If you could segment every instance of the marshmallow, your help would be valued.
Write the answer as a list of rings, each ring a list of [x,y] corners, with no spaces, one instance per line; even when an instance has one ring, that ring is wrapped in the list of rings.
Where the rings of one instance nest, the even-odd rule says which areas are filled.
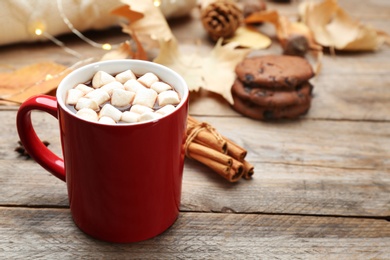
[[[169,104],[176,105],[180,103],[180,99],[177,92],[172,90],[168,90],[170,91],[165,91],[158,94],[158,102],[159,106],[164,106]]]
[[[111,82],[105,85],[100,88],[101,89],[105,91],[110,95],[111,95],[113,90],[116,89],[124,89],[124,87],[122,83],[115,81],[113,82]]]
[[[146,112],[151,112],[154,110],[151,108],[146,106],[140,105],[134,105],[130,108],[130,112],[133,112],[138,114],[142,114]]]
[[[142,114],[141,115],[139,118],[139,122],[142,122],[151,120],[155,120],[161,118],[162,116],[163,115],[152,112],[146,112]]]
[[[140,90],[137,92],[133,102],[133,104],[137,104],[146,106],[152,108],[153,108],[154,105],[157,97],[157,92],[151,89],[143,89],[145,90]]]
[[[99,71],[95,73],[90,82],[77,85],[67,92],[65,103],[75,107],[77,116],[86,120],[107,124],[144,122],[158,119],[173,112],[176,108],[175,106],[180,103],[180,96],[171,85],[159,80],[158,76],[151,72],[148,72],[137,78],[137,76],[129,69],[113,76],[103,71]]]
[[[121,118],[122,114],[122,112],[113,106],[109,104],[105,104],[101,110],[99,114],[99,116],[100,118],[106,116],[111,117],[114,121],[118,122]]]
[[[123,84],[127,81],[131,79],[136,79],[136,77],[132,71],[131,70],[127,70],[125,71],[120,73],[115,76],[115,79],[119,82]]]
[[[99,105],[94,100],[87,98],[83,97],[81,98],[80,98],[76,104],[75,108],[76,110],[80,110],[84,108],[88,108],[94,110],[94,111],[98,111],[99,109]]]
[[[86,94],[92,91],[93,90],[95,89],[93,88],[92,88],[84,84],[79,84],[74,88],[80,90],[85,94]]]
[[[138,122],[138,120],[140,116],[140,114],[133,112],[130,111],[126,111],[122,113],[121,121],[128,123],[133,123]]]
[[[135,92],[138,92],[140,90],[144,90],[146,87],[136,80],[135,79],[131,79],[129,80],[124,84],[124,88],[127,90]]]
[[[94,89],[94,90],[85,95],[85,97],[89,98],[95,101],[99,106],[101,105],[110,99],[110,97],[108,93],[104,90],[100,89]]]
[[[104,116],[100,118],[98,122],[104,124],[109,124],[111,125],[116,124],[116,121],[110,117],[106,116]]]
[[[106,72],[102,71],[97,71],[99,72],[96,72],[92,79],[92,84],[93,88],[100,88],[100,87],[109,83],[115,81],[115,78],[111,75]]]
[[[173,88],[170,85],[160,81],[153,83],[150,88],[154,90],[158,93],[160,93],[164,91],[170,90]]]
[[[98,117],[97,113],[93,110],[89,108],[83,108],[78,111],[77,111],[76,115],[85,120],[90,121],[96,122],[98,121]]]
[[[160,80],[159,79],[154,73],[148,72],[146,73],[137,79],[137,80],[145,86],[149,88],[150,88],[152,84]]]
[[[84,96],[84,92],[80,91],[82,90],[74,89],[70,89],[67,91],[66,104],[71,105],[75,105],[77,103],[80,98]]]
[[[114,89],[112,92],[111,100],[111,104],[114,106],[119,107],[123,107],[131,104],[135,96],[135,92],[127,91],[123,89]]]
[[[166,115],[172,113],[175,109],[175,107],[173,105],[169,104],[167,105],[166,105],[163,107],[155,111],[155,113],[161,114],[162,115]]]

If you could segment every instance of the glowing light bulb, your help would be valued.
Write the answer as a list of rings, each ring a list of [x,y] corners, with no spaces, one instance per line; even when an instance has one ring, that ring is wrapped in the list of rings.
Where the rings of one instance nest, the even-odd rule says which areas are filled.
[[[161,5],[161,1],[163,0],[153,0],[153,2],[154,6],[159,7]]]
[[[102,49],[107,50],[111,50],[112,48],[111,44],[107,43],[106,43],[102,45]]]
[[[46,30],[46,25],[44,21],[40,19],[36,19],[29,22],[27,26],[28,27],[28,31],[32,34],[38,36],[44,35]]]
[[[37,28],[35,29],[35,33],[38,37],[39,36],[43,34],[43,30],[39,28]]]

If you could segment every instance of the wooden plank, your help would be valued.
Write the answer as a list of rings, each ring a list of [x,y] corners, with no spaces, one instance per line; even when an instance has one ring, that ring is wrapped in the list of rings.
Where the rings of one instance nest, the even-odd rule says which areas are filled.
[[[240,117],[235,118],[215,117],[196,117],[201,121],[208,122],[222,134],[249,150],[248,160],[255,162],[263,162],[326,167],[358,169],[366,169],[386,171],[390,168],[389,154],[390,154],[389,122],[376,122],[303,120],[269,123],[256,121]],[[13,150],[18,139],[15,127],[15,113],[11,111],[2,111],[0,115],[3,123],[0,127],[3,137],[0,141],[0,153],[3,159],[10,158],[14,159],[18,156]],[[35,113],[33,120],[36,130],[42,139],[49,141],[53,150],[59,154],[61,152],[57,122],[53,117],[44,113]]]
[[[181,211],[210,212],[263,213],[321,215],[346,216],[390,217],[390,180],[388,172],[364,170],[344,170],[320,167],[307,167],[294,165],[259,163],[255,163],[256,173],[253,179],[233,184],[227,182],[208,168],[196,162],[187,160],[185,166],[182,192]],[[66,184],[51,175],[34,162],[28,161],[7,160],[1,162],[2,172],[0,176],[0,205],[7,206],[33,206],[68,207]]]
[[[90,258],[108,259],[115,258],[151,258],[156,259],[175,258],[208,259],[259,259],[290,258],[299,259],[387,259],[390,255],[390,225],[388,221],[375,219],[316,217],[240,214],[186,213],[181,213],[176,223],[169,229],[161,235],[146,241],[130,244],[112,244],[94,240],[84,234],[76,228],[71,219],[69,209],[39,209],[17,208],[0,208],[2,219],[0,227],[0,258],[4,259],[15,258]]]
[[[197,117],[202,121],[212,122],[213,126],[220,132],[249,150],[247,159],[255,165],[255,175],[253,180],[232,184],[228,183],[209,169],[199,163],[187,160],[185,166],[183,189],[182,211],[212,211],[219,212],[228,211],[253,213],[254,212],[332,215],[365,216],[390,216],[390,194],[389,156],[390,152],[389,123],[334,121],[317,121],[305,120],[297,122],[288,122],[273,124],[262,123],[243,118],[235,118],[234,123],[231,118]],[[18,139],[14,125],[12,111],[1,111],[3,124],[0,128],[4,138],[0,139],[1,171],[0,193],[5,195],[0,198],[0,205],[42,205],[67,206],[65,184],[53,177],[33,161],[20,158],[13,150]],[[36,113],[34,117],[38,132],[51,142],[50,148],[60,153],[61,148],[58,138],[57,120],[42,113]]]
[[[183,192],[181,210],[186,211],[258,213],[298,214],[315,215],[356,216],[371,216],[390,217],[390,180],[388,172],[382,172],[359,170],[346,170],[318,167],[306,167],[293,165],[257,163],[255,165],[256,173],[252,180],[244,181],[234,184],[223,182],[219,176],[204,167],[190,168],[196,162],[187,162],[185,175],[183,183]]]

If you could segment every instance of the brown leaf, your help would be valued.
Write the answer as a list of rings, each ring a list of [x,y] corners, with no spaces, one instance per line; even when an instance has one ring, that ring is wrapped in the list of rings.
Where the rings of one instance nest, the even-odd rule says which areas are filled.
[[[105,60],[124,59],[131,57],[130,58],[142,60],[147,60],[147,55],[142,45],[139,41],[135,33],[132,33],[132,37],[134,41],[136,44],[136,50],[134,51],[129,41],[125,41],[124,43],[120,44],[119,48],[115,50],[113,50],[107,53],[103,56],[101,60]]]
[[[249,16],[245,18],[244,23],[249,24],[254,24],[258,23],[267,22],[274,24],[277,28],[278,27],[279,21],[279,15],[277,11],[275,10],[264,10],[266,11],[255,12],[253,13]]]
[[[381,46],[385,41],[385,37],[369,26],[365,25],[354,19],[345,11],[339,6],[336,0],[323,0],[325,1],[315,3],[311,2],[305,2],[301,4],[300,9],[301,16],[303,20],[312,31],[316,41],[323,46],[334,48],[340,50],[363,51],[367,51],[374,50]]]
[[[278,39],[283,47],[290,38],[292,36],[296,35],[300,35],[306,38],[309,45],[310,49],[318,51],[321,51],[321,46],[316,43],[313,36],[311,30],[304,23],[298,22],[294,22],[290,21],[287,17],[280,15],[277,11],[273,10],[266,10],[264,11],[256,12],[247,17],[244,21],[247,24],[262,23],[264,22],[274,24],[276,31]]]
[[[0,100],[11,101],[19,104],[23,102],[28,98],[34,95],[41,94],[46,94],[56,89],[61,80],[70,72],[70,69],[62,65],[51,62],[43,62],[39,63],[36,63],[11,72],[0,73]]]
[[[124,17],[125,18],[131,23],[132,23],[144,17],[144,14],[130,9],[129,5],[123,5],[111,11],[111,14]]]
[[[126,10],[126,7],[121,7],[119,11],[117,9],[116,13],[129,19],[130,23],[126,25],[122,25],[123,31],[133,36],[135,32],[140,43],[141,43],[145,46],[148,45],[151,47],[159,47],[159,40],[168,41],[174,37],[168,24],[164,16],[161,11],[158,7],[154,6],[153,1],[122,0],[127,6],[128,10]]]
[[[233,104],[233,99],[231,95],[231,87],[233,84],[236,77],[235,70],[236,65],[250,52],[250,49],[237,49],[238,45],[235,41],[225,45],[222,45],[222,39],[219,40],[212,51],[206,56],[202,57],[194,53],[186,55],[182,54],[179,49],[176,40],[172,39],[171,41],[161,43],[162,48],[158,57],[153,61],[155,62],[169,67],[182,75],[191,91],[197,91],[202,88],[221,95],[231,104]]]

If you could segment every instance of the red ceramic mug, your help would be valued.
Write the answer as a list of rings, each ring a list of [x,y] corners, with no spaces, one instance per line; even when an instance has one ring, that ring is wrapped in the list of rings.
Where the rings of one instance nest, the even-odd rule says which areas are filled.
[[[56,98],[43,95],[32,97],[21,105],[17,115],[17,127],[20,138],[27,151],[40,165],[67,184],[70,209],[75,224],[83,231],[91,236],[105,241],[122,243],[139,241],[154,237],[169,228],[177,219],[179,211],[184,160],[184,147],[188,106],[188,88],[182,77],[170,69],[155,63],[137,60],[116,60],[95,63],[80,68],[72,72],[62,80],[57,90]],[[174,87],[181,97],[181,102],[173,112],[157,120],[142,123],[107,125],[84,120],[75,115],[64,103],[67,90],[81,83],[87,82],[99,70],[114,74],[127,70],[131,69],[135,74],[141,75],[147,72],[153,72],[163,81]],[[56,156],[39,140],[32,126],[31,113],[34,109],[44,111],[59,119],[63,159]]]

